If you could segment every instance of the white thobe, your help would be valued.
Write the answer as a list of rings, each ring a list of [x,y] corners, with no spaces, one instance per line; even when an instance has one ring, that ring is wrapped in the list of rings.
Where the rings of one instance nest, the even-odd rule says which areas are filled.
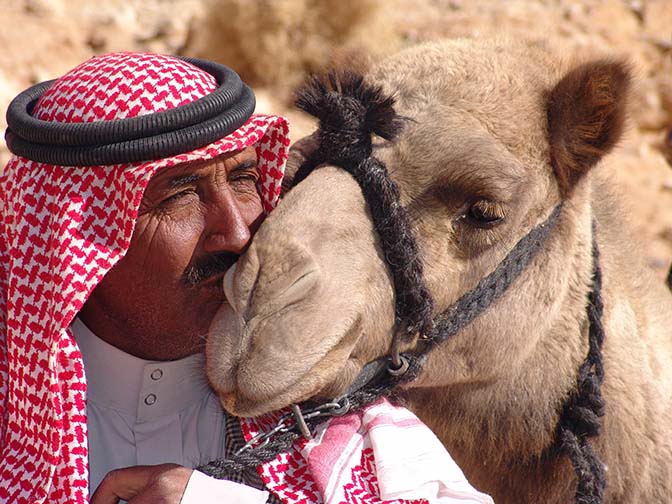
[[[225,456],[225,415],[217,398],[208,385],[205,377],[203,355],[197,354],[175,361],[148,361],[134,357],[105,342],[93,334],[80,319],[75,319],[71,328],[82,353],[87,381],[87,402],[90,488],[92,493],[107,473],[113,469],[136,465],[174,463],[188,467],[194,467]],[[232,482],[216,480],[194,471],[183,497],[182,504],[220,502],[227,501],[260,504],[266,501],[268,493]]]

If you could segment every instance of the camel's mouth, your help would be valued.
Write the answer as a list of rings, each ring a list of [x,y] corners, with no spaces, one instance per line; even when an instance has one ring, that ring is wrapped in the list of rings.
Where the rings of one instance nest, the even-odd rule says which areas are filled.
[[[316,344],[314,348],[296,356],[289,345],[275,344],[276,335],[288,334],[287,326],[294,326],[292,306],[257,323],[252,319],[250,324],[243,323],[233,310],[226,306],[218,313],[210,331],[207,353],[208,376],[225,409],[236,416],[253,417],[313,398],[331,398],[346,388],[362,367],[360,363],[351,357],[352,350],[361,333],[361,326],[357,322],[343,331],[321,338],[335,343]],[[305,340],[318,340],[317,336],[303,333]],[[304,313],[299,308],[295,313]],[[237,351],[232,351],[234,346],[238,346]]]
[[[220,392],[218,395],[220,402],[225,409],[236,416],[245,417],[255,417],[285,408],[290,405],[308,400],[331,400],[339,394],[356,375],[360,367],[355,362],[347,361],[331,382],[319,391],[310,390],[318,386],[311,375],[315,371],[311,369],[302,376],[297,377],[295,381],[269,395],[269,391],[262,387],[256,388],[253,383],[243,389],[237,388],[229,392]],[[306,393],[300,394],[302,389],[306,389]]]

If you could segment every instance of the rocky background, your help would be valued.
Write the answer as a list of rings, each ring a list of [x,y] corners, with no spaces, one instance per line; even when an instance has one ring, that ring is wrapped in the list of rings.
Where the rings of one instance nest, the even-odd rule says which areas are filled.
[[[234,67],[257,92],[258,110],[289,115],[294,140],[313,129],[312,121],[291,108],[291,91],[309,73],[357,53],[376,59],[411,44],[442,37],[474,37],[508,33],[535,40],[545,40],[556,46],[567,59],[605,54],[625,57],[631,61],[637,76],[626,139],[607,160],[620,184],[648,264],[663,279],[672,257],[672,1],[666,0],[438,0],[7,0],[0,0],[0,128],[5,129],[4,111],[13,96],[33,83],[59,76],[91,55],[118,50],[147,50],[215,59]],[[10,154],[0,147],[0,166],[4,166]]]

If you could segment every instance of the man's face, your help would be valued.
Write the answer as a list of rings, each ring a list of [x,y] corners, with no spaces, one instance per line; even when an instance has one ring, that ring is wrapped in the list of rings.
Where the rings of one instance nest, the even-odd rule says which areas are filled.
[[[127,254],[105,277],[94,291],[80,314],[83,320],[99,337],[127,352],[146,359],[169,360],[186,356],[201,349],[210,323],[217,309],[224,300],[221,286],[223,274],[247,247],[263,216],[262,204],[256,186],[259,175],[255,148],[249,147],[244,150],[204,162],[188,163],[159,171],[148,184],[140,208],[136,225]]]

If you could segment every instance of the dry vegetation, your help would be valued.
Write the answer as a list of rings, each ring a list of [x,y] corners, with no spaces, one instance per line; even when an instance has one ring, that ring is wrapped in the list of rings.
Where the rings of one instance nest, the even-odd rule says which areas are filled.
[[[607,161],[623,184],[623,190],[642,240],[642,251],[650,265],[662,278],[672,258],[672,139],[668,136],[672,125],[672,3],[668,0],[514,0],[503,2],[492,0],[139,0],[0,0],[3,29],[0,33],[0,127],[4,128],[4,111],[11,97],[32,83],[57,76],[93,54],[117,50],[147,50],[212,58],[234,67],[257,90],[259,110],[287,114],[293,123],[293,139],[311,131],[311,121],[291,109],[291,89],[309,73],[355,53],[378,58],[410,44],[441,37],[476,36],[509,33],[522,37],[549,42],[570,60],[597,53],[627,57],[634,67],[637,80],[631,108],[631,127],[624,142]],[[0,149],[0,163],[7,161],[8,151]]]

